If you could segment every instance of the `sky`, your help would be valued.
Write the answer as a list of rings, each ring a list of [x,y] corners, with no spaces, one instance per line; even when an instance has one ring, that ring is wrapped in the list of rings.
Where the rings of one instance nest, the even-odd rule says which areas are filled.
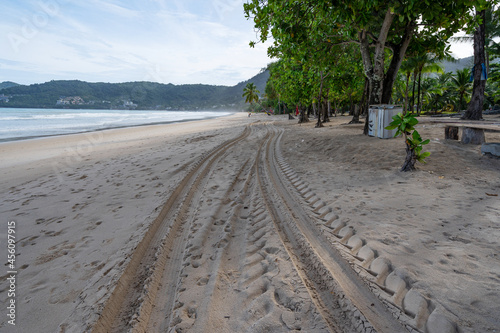
[[[0,81],[11,81],[22,84],[42,83],[52,80],[70,80],[75,79],[92,82],[114,82],[147,81],[178,84],[194,84],[198,83],[231,86],[251,78],[271,61],[267,56],[267,46],[260,44],[253,48],[249,48],[249,42],[257,38],[251,21],[245,18],[243,10],[244,0],[84,0],[1,0],[0,5]]]
[[[0,81],[11,81],[22,84],[42,83],[52,80],[71,80],[75,79],[92,82],[112,82],[147,81],[178,84],[207,84],[231,86],[249,79],[255,75],[272,60],[267,57],[267,45],[259,44],[254,48],[249,48],[249,41],[257,39],[251,20],[246,19],[243,12],[243,0],[40,0],[0,0]],[[472,56],[471,44],[457,44],[452,47],[452,52],[459,58]]]

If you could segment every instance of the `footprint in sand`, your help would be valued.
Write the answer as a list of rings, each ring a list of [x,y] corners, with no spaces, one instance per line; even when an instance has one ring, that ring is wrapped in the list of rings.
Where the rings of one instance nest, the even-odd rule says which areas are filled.
[[[199,279],[198,279],[196,284],[199,286],[203,286],[207,284],[208,284],[209,280],[209,277],[204,277]]]

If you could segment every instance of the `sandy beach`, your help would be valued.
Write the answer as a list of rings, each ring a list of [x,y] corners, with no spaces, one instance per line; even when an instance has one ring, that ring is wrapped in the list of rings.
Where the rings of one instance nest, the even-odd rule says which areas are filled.
[[[481,155],[480,148],[444,140],[444,129],[439,125],[427,123],[418,127],[421,136],[432,140],[425,148],[433,154],[411,174],[398,172],[405,156],[403,139],[383,140],[362,135],[362,125],[347,125],[351,117],[335,117],[324,128],[314,129],[314,122],[300,125],[284,116],[236,114],[222,118],[165,125],[145,126],[0,144],[1,203],[0,257],[7,258],[7,222],[15,222],[16,251],[15,270],[15,327],[8,323],[9,279],[7,264],[0,273],[0,297],[4,311],[0,321],[0,332],[405,332],[496,332],[500,326],[500,241],[500,159]],[[500,142],[500,133],[486,133],[487,142]]]

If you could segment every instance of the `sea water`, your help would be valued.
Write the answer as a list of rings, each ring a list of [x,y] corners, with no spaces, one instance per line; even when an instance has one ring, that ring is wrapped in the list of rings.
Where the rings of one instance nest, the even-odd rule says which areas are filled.
[[[8,141],[58,135],[79,133],[106,129],[128,127],[152,124],[170,123],[213,118],[232,114],[232,112],[200,111],[177,111],[127,110],[85,110],[9,108],[0,108],[0,141]]]

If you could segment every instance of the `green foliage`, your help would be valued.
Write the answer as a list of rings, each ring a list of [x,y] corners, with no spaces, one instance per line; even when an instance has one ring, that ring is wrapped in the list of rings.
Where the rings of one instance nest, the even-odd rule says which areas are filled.
[[[422,163],[425,163],[425,158],[430,156],[430,152],[422,152],[423,146],[427,144],[431,141],[428,139],[424,141],[418,132],[414,127],[418,124],[418,120],[409,113],[404,115],[401,113],[399,113],[391,118],[394,120],[385,129],[390,130],[397,129],[395,137],[399,136],[403,134],[405,138],[405,141],[410,151],[414,153],[416,160]]]
[[[12,87],[19,86],[19,84],[9,81],[3,81],[5,82],[0,82],[0,90]]]
[[[457,109],[462,111],[466,107],[463,102],[467,100],[470,95],[472,86],[472,82],[470,82],[471,71],[467,67],[461,70],[457,70],[455,74],[452,77],[450,86],[453,90],[459,97],[459,103]]]
[[[475,4],[467,0],[453,1],[427,1],[413,0],[401,2],[396,0],[382,1],[357,1],[343,0],[332,2],[327,0],[313,1],[280,0],[272,1],[250,0],[243,5],[246,16],[253,19],[261,42],[265,42],[272,36],[273,44],[268,49],[268,55],[281,59],[293,59],[309,68],[318,67],[318,72],[323,72],[324,64],[339,54],[335,46],[353,43],[359,46],[363,60],[358,62],[362,67],[370,85],[370,104],[388,103],[391,96],[393,83],[410,41],[418,38],[421,50],[419,54],[431,51],[437,54],[445,54],[448,48],[446,41],[468,22],[474,19],[470,13]]]
[[[424,75],[421,82],[422,108],[426,114],[445,113],[451,113],[466,109],[471,97],[472,87],[470,68],[457,69],[454,73],[449,72],[438,74]],[[494,58],[490,56],[490,72],[486,83],[484,104],[483,109],[487,109],[496,104],[500,104],[500,64],[494,62]],[[393,103],[405,105],[406,99],[406,94],[408,94],[408,98],[411,102],[413,84],[417,85],[418,78],[411,75],[405,76],[404,72],[399,75],[395,85],[395,90],[393,94]],[[418,89],[415,89],[415,102],[417,99]],[[403,65],[408,64],[404,61]],[[406,66],[401,68],[406,69]]]
[[[254,83],[248,83],[243,90],[243,94],[242,97],[245,97],[245,103],[249,103],[252,104],[253,102],[257,102],[259,101],[259,97],[258,95],[260,92],[257,88]]]

